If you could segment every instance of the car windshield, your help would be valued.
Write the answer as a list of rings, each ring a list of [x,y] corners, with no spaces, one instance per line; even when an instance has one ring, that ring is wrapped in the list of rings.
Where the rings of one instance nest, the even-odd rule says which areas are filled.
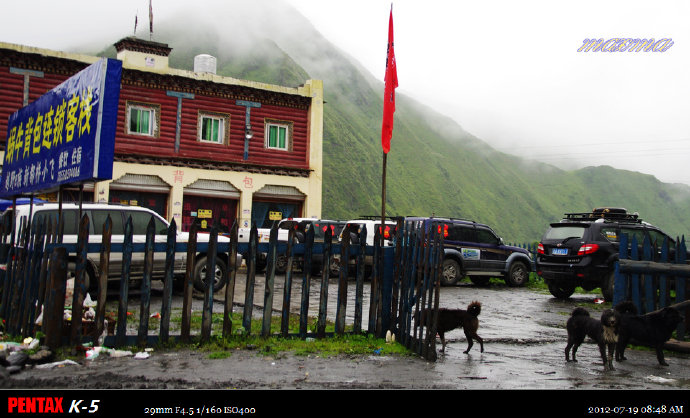
[[[574,226],[571,225],[567,226],[553,226],[548,230],[544,236],[544,240],[564,240],[569,239],[583,238],[585,233],[586,227],[582,226]]]

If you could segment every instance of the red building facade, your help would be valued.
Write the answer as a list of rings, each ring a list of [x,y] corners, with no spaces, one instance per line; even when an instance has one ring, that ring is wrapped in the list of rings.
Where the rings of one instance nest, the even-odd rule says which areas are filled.
[[[259,226],[267,226],[272,220],[290,216],[320,217],[321,203],[323,109],[323,86],[319,80],[305,80],[305,84],[297,88],[283,87],[219,76],[203,68],[188,71],[168,68],[168,55],[171,50],[166,44],[125,37],[114,45],[123,64],[112,180],[84,185],[87,200],[149,206],[168,219],[174,219],[180,229],[187,230],[194,221],[207,228],[215,224],[226,230],[237,220],[243,228],[254,222]],[[0,43],[0,143],[4,149],[7,133],[7,122],[10,115],[98,59],[93,57]]]

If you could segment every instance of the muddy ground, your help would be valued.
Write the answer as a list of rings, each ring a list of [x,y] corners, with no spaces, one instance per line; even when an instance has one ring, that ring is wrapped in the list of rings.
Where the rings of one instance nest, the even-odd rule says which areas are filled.
[[[479,335],[484,339],[484,353],[476,343],[469,354],[464,354],[467,344],[464,334],[459,329],[448,333],[448,346],[435,363],[415,357],[371,354],[355,356],[323,357],[315,355],[301,356],[281,353],[271,356],[248,350],[237,350],[225,359],[209,359],[209,353],[191,350],[153,351],[146,360],[132,357],[112,358],[104,356],[70,365],[48,369],[28,368],[3,380],[3,388],[122,389],[361,389],[490,390],[599,390],[624,391],[649,389],[670,395],[690,389],[690,355],[682,352],[665,350],[668,367],[658,365],[654,351],[634,349],[627,352],[628,361],[616,363],[615,371],[605,371],[596,346],[588,339],[578,352],[578,362],[566,363],[564,356],[566,340],[565,323],[574,306],[583,306],[593,312],[600,312],[601,306],[595,301],[602,296],[595,294],[576,294],[568,301],[559,301],[546,292],[496,285],[480,287],[464,283],[455,287],[441,288],[441,307],[464,307],[472,300],[482,301]],[[243,296],[238,294],[235,300],[242,300]],[[255,301],[264,300],[256,294]],[[214,308],[223,310],[219,303]]]

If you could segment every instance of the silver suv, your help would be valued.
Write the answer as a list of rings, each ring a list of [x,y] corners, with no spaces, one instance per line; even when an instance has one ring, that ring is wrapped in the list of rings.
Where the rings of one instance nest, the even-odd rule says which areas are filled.
[[[112,221],[111,243],[124,243],[124,226],[130,215],[132,219],[133,235],[133,243],[145,243],[147,226],[153,216],[155,224],[156,242],[165,243],[167,239],[168,222],[154,211],[143,207],[111,204],[82,203],[81,214],[89,216],[89,243],[102,243],[102,227],[109,215]],[[46,219],[57,220],[59,205],[55,203],[36,203],[32,210],[29,204],[17,205],[16,210],[10,206],[2,215],[3,218],[17,216],[16,222],[17,228],[32,214],[32,223]],[[72,244],[77,242],[79,222],[79,205],[75,203],[63,203],[62,210],[64,224],[63,243]],[[203,291],[206,274],[206,262],[207,258],[205,253],[196,253],[194,269],[194,285],[197,290]],[[225,286],[228,259],[226,254],[220,252],[217,257],[213,288],[214,292]],[[88,253],[87,258],[86,276],[87,288],[94,287],[99,273],[100,253]],[[122,253],[113,251],[110,256],[108,274],[108,281],[120,281],[122,268]],[[143,278],[144,266],[144,254],[140,252],[132,252],[130,278],[134,280]],[[153,278],[163,279],[165,271],[165,252],[154,252]],[[186,273],[187,252],[175,252],[174,273],[178,279]],[[185,232],[178,232],[175,240],[179,243],[187,243],[189,234]],[[196,242],[208,242],[209,234],[199,233]],[[68,270],[73,272],[76,260],[73,256],[69,261]],[[218,243],[229,242],[229,237],[218,236]],[[241,256],[238,256],[238,267],[241,262]]]

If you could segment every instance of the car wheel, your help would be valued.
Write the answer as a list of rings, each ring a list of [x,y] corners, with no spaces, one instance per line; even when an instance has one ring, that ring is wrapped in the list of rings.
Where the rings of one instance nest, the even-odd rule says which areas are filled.
[[[510,286],[515,287],[524,286],[529,280],[529,271],[527,267],[523,262],[519,261],[514,261],[511,265],[507,274],[505,278],[506,283]]]
[[[613,302],[614,289],[615,277],[615,273],[616,272],[612,271],[605,276],[604,277],[602,282],[601,291],[605,301],[609,302]]]
[[[278,255],[276,258],[275,269],[275,273],[278,274],[285,274],[287,270],[288,258],[284,255]]]
[[[574,293],[576,285],[572,284],[561,281],[549,281],[548,286],[550,293],[555,297],[559,299],[566,299],[570,297]]]
[[[461,270],[460,266],[458,262],[452,259],[444,259],[442,268],[441,281],[441,286],[449,286],[453,285],[457,283],[461,277]]]
[[[207,257],[202,257],[196,262],[194,270],[194,287],[199,291],[204,292],[205,290],[207,279]],[[225,286],[226,278],[226,265],[222,260],[216,259],[215,273],[213,279],[213,293],[217,292]]]

